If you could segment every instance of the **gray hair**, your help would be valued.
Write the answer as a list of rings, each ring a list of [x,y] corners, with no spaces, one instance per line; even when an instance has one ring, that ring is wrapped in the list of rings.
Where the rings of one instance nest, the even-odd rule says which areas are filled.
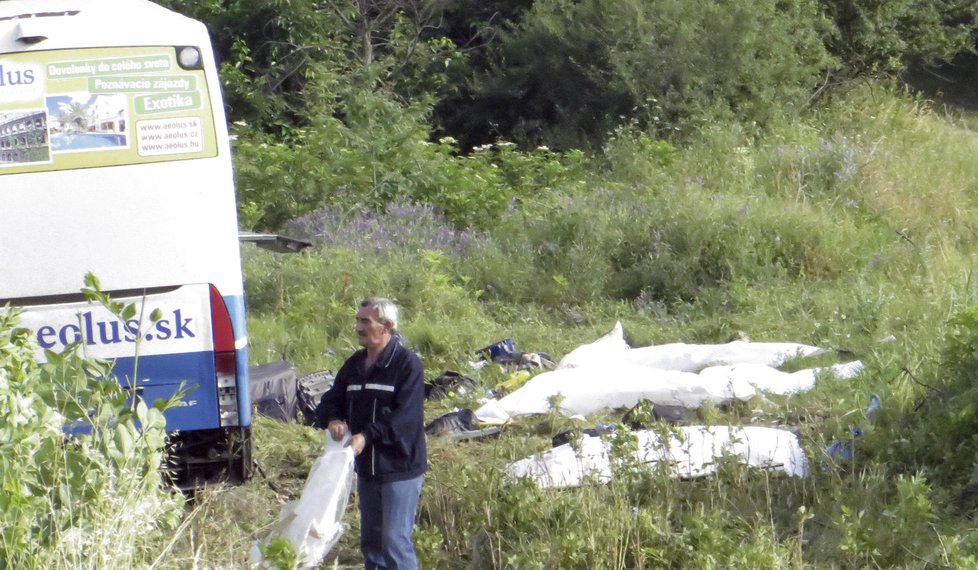
[[[397,304],[390,299],[379,297],[369,297],[360,302],[360,307],[368,307],[377,311],[379,321],[383,323],[391,322],[392,326],[392,330],[396,331],[398,327],[399,310]]]

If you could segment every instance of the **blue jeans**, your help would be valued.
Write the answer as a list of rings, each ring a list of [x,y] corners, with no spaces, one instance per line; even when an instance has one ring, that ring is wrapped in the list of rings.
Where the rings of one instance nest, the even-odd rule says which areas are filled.
[[[413,527],[424,475],[412,479],[383,483],[370,482],[358,476],[358,494],[361,519],[361,546],[366,570],[418,570],[418,564],[413,542]]]

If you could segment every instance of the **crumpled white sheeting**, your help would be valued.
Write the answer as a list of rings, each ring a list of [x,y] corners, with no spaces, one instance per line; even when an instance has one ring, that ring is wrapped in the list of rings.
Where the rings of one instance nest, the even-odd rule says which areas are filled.
[[[479,400],[481,405],[475,413],[476,417],[481,423],[491,425],[504,425],[508,423],[512,420],[510,414],[503,409],[498,400],[489,398],[483,398]]]
[[[676,370],[688,372],[697,372],[708,366],[743,364],[756,364],[777,368],[793,357],[823,354],[826,350],[818,347],[795,343],[734,341],[723,344],[697,344],[673,343],[636,348],[632,348],[624,341],[622,325],[619,320],[608,334],[593,342],[576,348],[561,359],[556,369],[603,366],[612,361],[623,364],[630,364],[668,370]]]
[[[862,362],[856,361],[824,368],[805,369],[792,373],[782,372],[767,366],[754,364],[708,367],[698,374],[672,370],[664,370],[630,364],[607,364],[601,367],[573,368],[544,372],[532,378],[519,389],[504,397],[491,407],[487,404],[475,411],[476,417],[484,421],[497,417],[499,407],[511,415],[537,414],[551,412],[551,399],[560,394],[560,412],[567,415],[592,413],[605,409],[632,407],[644,398],[659,404],[697,408],[708,402],[719,404],[736,399],[748,401],[760,392],[781,395],[788,395],[813,389],[819,373],[827,372],[844,379],[857,375],[862,369]]]
[[[351,492],[354,469],[354,454],[352,448],[344,446],[350,439],[349,433],[341,442],[334,441],[329,433],[325,432],[325,450],[314,463],[299,499],[285,505],[280,515],[280,520],[262,542],[266,544],[277,537],[285,538],[292,544],[298,557],[300,569],[316,568],[339,540],[344,528],[341,520],[348,503]],[[253,567],[266,567],[257,542],[252,545],[251,560]]]
[[[824,353],[825,349],[794,343],[757,343],[738,341],[720,345],[693,345],[676,343],[632,349],[624,341],[621,323],[617,322],[612,331],[596,341],[578,347],[562,359],[557,369],[539,374],[515,391],[496,402],[488,402],[475,411],[476,418],[485,423],[500,424],[510,420],[504,414],[517,415],[551,412],[553,396],[561,395],[560,412],[568,415],[593,413],[602,409],[633,406],[644,398],[659,404],[697,408],[708,402],[719,404],[735,399],[747,401],[760,392],[781,395],[788,395],[812,389],[819,374],[828,372],[841,379],[851,378],[862,372],[863,364],[858,361],[821,368],[804,369],[790,374],[773,368],[798,355],[810,356]]]
[[[784,429],[755,426],[684,426],[671,429],[669,436],[662,437],[658,431],[646,430],[635,432],[639,443],[636,459],[653,467],[666,468],[672,477],[685,478],[704,476],[715,472],[718,458],[727,456],[749,466],[785,473],[792,476],[805,477],[808,471],[808,462],[796,435]],[[598,437],[583,436],[576,450],[571,444],[565,444],[510,464],[504,470],[509,478],[529,478],[540,488],[576,487],[589,477],[605,483],[612,479],[611,456],[611,442]]]

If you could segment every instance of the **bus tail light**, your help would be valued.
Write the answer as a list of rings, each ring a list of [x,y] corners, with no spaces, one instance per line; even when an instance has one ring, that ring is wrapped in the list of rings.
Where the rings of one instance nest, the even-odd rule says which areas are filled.
[[[214,357],[220,419],[221,427],[240,426],[237,385],[237,373],[234,334],[232,325],[228,311],[220,293],[214,285],[210,285],[211,316],[214,348]]]

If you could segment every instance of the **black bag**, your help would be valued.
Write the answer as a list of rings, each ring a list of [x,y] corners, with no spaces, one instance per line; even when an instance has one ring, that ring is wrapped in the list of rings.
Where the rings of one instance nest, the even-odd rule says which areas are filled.
[[[425,382],[425,399],[437,400],[447,397],[455,397],[467,395],[473,393],[476,389],[476,381],[470,378],[453,371],[445,371],[430,382]]]
[[[298,416],[298,406],[296,385],[296,372],[292,364],[286,361],[280,361],[249,367],[249,385],[251,399],[255,412],[280,421],[287,422],[295,421]]]

